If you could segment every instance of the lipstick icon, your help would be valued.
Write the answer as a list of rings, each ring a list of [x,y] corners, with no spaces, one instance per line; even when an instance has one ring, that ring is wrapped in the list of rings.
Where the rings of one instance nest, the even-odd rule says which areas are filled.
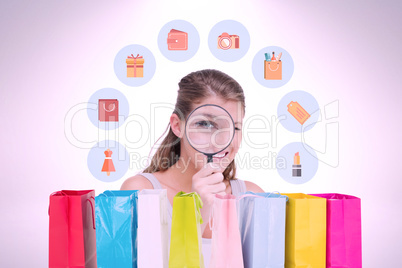
[[[295,177],[301,177],[302,167],[300,163],[300,156],[298,151],[296,154],[295,152],[294,159],[294,163],[292,167],[292,176]]]

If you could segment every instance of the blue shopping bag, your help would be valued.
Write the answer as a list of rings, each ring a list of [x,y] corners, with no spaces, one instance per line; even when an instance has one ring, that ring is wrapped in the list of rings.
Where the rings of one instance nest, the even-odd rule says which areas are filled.
[[[246,268],[255,268],[259,267],[270,268],[284,268],[285,258],[285,235],[286,213],[286,205],[287,197],[278,193],[259,193],[247,192],[239,196],[239,221],[242,243],[244,266]]]
[[[97,259],[98,268],[137,268],[137,210],[138,190],[133,191],[106,191],[95,198],[96,239],[96,246],[98,254]]]

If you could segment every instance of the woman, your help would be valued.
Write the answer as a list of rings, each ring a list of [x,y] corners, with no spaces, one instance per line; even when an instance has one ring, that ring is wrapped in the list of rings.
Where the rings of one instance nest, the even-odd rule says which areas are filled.
[[[179,191],[190,192],[198,192],[203,202],[201,213],[203,218],[208,219],[215,194],[235,194],[246,191],[263,192],[262,188],[251,182],[235,179],[236,171],[234,159],[240,145],[242,136],[241,128],[245,110],[245,98],[241,86],[231,77],[217,70],[202,70],[189,74],[180,80],[175,110],[170,117],[170,128],[168,133],[161,145],[153,157],[151,165],[145,169],[143,173],[138,174],[126,180],[121,187],[122,190],[135,190],[163,188],[167,190],[168,199],[173,205],[173,198]],[[232,117],[235,124],[235,132],[233,140],[227,148],[213,157],[213,162],[207,164],[207,157],[193,148],[189,143],[184,134],[185,120],[194,109],[205,104],[214,104],[223,107]],[[203,248],[204,258],[208,259],[208,244],[212,234],[207,220],[202,225]],[[169,206],[170,220],[171,222],[171,206]]]

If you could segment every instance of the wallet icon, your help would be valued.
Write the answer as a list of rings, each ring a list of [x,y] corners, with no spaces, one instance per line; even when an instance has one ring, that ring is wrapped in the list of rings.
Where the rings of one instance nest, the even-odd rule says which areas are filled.
[[[188,48],[188,33],[181,31],[173,29],[170,29],[172,30],[168,33],[167,42],[168,46],[168,50],[187,50]]]

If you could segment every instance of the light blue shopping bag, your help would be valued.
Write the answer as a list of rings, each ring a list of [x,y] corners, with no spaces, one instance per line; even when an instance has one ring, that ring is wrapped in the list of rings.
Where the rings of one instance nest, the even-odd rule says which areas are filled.
[[[239,224],[241,233],[244,265],[245,268],[284,268],[285,258],[285,240],[286,206],[287,197],[278,193],[259,193],[247,192],[239,196]]]
[[[106,191],[95,198],[96,239],[97,257],[98,268],[137,268],[137,209],[138,191]]]

